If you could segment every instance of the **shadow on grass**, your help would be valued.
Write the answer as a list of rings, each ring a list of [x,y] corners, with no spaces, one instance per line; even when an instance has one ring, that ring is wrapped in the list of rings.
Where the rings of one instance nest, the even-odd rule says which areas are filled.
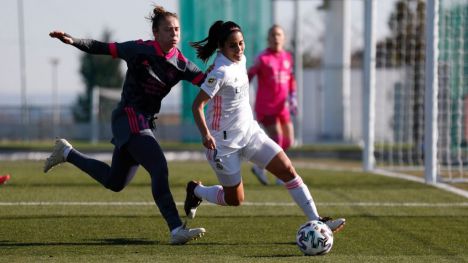
[[[20,242],[5,240],[0,240],[0,247],[25,247],[40,246],[38,247],[47,246],[117,246],[121,245],[125,246],[130,245],[139,246],[158,245],[162,245],[173,246],[168,243],[164,241],[153,240],[133,238],[108,238],[104,239],[98,239],[84,240],[81,242]],[[197,246],[244,246],[250,242],[245,241],[240,242],[219,242],[197,243],[189,243],[190,245]],[[293,246],[297,245],[293,242],[274,242],[269,244],[278,245],[289,245]],[[283,256],[287,256],[285,255],[270,255],[267,257]],[[252,245],[259,244],[253,242]]]
[[[92,188],[100,188],[104,189],[106,188],[97,183],[93,182],[78,182],[74,183],[72,182],[68,183],[60,182],[52,182],[48,181],[43,183],[38,182],[30,183],[18,184],[14,184],[12,183],[8,185],[10,186],[8,187],[21,189],[22,188],[32,188],[30,187],[39,188],[53,188],[58,187],[62,188],[67,187],[75,188],[79,187]],[[151,187],[151,184],[148,182],[139,182],[133,183],[132,181],[131,186],[132,187]]]
[[[110,238],[108,239],[101,239],[89,240],[81,242],[24,242],[4,241],[6,240],[0,241],[0,247],[20,247],[43,246],[107,246],[130,245],[136,245],[134,246],[143,245],[145,246],[150,245],[168,245],[167,243],[163,243],[160,241],[142,239],[132,238]]]

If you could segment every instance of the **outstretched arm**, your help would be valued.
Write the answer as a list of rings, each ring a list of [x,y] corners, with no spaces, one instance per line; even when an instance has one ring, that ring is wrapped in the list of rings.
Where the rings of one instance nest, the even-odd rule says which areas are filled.
[[[92,54],[102,54],[109,55],[110,53],[109,44],[90,39],[81,39],[75,38],[65,32],[56,30],[49,33],[49,37],[56,38],[63,42],[63,43],[72,45],[85,52]]]
[[[211,98],[202,89],[198,94],[193,103],[192,110],[195,122],[201,134],[202,138],[202,142],[205,147],[209,149],[216,149],[216,142],[210,133],[206,122],[203,109],[206,104]]]

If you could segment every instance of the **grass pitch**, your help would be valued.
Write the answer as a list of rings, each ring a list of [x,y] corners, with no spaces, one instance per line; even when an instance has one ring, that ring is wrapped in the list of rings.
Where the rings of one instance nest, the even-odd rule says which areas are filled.
[[[322,171],[309,169],[297,169],[311,190],[321,216],[347,217],[347,224],[344,230],[336,234],[334,245],[330,253],[324,256],[310,257],[303,256],[295,244],[295,234],[299,226],[307,220],[293,203],[283,186],[261,186],[250,173],[248,164],[243,167],[246,199],[246,205],[239,207],[224,207],[202,204],[194,220],[189,221],[189,226],[204,226],[208,233],[201,239],[191,242],[184,246],[168,246],[169,235],[167,227],[153,204],[148,176],[142,168],[128,187],[118,194],[104,188],[72,165],[66,164],[56,168],[46,175],[42,173],[42,162],[25,161],[21,162],[2,162],[0,173],[8,172],[13,176],[9,183],[0,187],[0,262],[229,262],[468,262],[468,199],[426,185],[363,173]],[[181,215],[186,181],[193,179],[202,180],[206,185],[218,183],[206,162],[173,162],[169,164],[171,188]]]

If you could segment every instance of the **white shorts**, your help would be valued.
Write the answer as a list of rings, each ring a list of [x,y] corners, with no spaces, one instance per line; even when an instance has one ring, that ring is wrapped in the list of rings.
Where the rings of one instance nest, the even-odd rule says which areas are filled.
[[[251,162],[264,169],[269,163],[282,149],[279,145],[267,136],[263,130],[259,129],[251,136],[250,141],[242,148],[233,151],[230,149],[206,150],[206,158],[215,172],[221,185],[224,186],[237,186],[241,181],[241,161],[246,160]],[[223,152],[229,152],[229,154],[220,156],[218,153],[222,153]]]

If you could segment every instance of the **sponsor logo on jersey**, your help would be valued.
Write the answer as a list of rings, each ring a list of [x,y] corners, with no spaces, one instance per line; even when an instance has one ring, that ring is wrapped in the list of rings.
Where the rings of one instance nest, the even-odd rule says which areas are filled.
[[[216,85],[217,81],[218,80],[214,77],[209,77],[206,82],[206,85],[210,87],[214,87]]]

